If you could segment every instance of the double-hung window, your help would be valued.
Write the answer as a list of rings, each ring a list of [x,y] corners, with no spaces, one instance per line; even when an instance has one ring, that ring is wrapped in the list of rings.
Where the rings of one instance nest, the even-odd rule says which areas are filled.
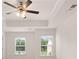
[[[54,40],[53,36],[44,35],[42,36],[41,37],[41,56],[52,56],[52,52],[53,44],[53,40]]]
[[[25,46],[26,42],[25,38],[16,38],[15,41],[16,42],[15,45],[16,46],[15,49],[16,47],[15,52],[17,55],[21,55],[25,54]]]

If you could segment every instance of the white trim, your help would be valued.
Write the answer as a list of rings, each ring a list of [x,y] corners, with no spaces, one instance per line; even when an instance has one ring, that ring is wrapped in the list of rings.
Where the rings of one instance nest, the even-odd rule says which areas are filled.
[[[56,4],[55,4],[53,9],[52,7],[52,10],[49,16],[48,17],[49,20],[51,20],[51,16],[53,18],[57,13],[62,6],[65,2],[67,0],[57,0]]]
[[[6,59],[7,55],[6,57],[6,46],[7,48],[6,44],[6,40],[5,35],[6,35],[5,30],[6,22],[5,17],[2,19],[3,20],[1,21],[5,23],[2,23],[2,49],[3,47],[2,54],[3,54],[2,57],[4,59]]]
[[[15,55],[23,55],[26,53],[26,39],[23,37],[16,37],[15,40]],[[18,54],[18,51],[16,51],[16,40],[19,40],[17,39],[25,40],[25,51],[21,51],[20,50],[21,54]]]
[[[51,52],[52,53],[51,55],[45,55],[45,56],[54,56],[55,54],[53,55],[53,49],[57,49],[52,46],[55,45],[54,41],[55,42],[55,39],[54,36],[51,35],[42,35],[42,36],[40,36],[41,38],[40,39],[43,38],[43,36],[46,36],[47,37],[47,36],[49,37],[52,38],[52,44],[51,47],[52,47],[52,50],[51,50],[52,52]],[[47,46],[48,47],[48,45],[41,45],[41,46]],[[40,54],[42,53],[40,48]],[[40,56],[44,56],[44,55],[40,55]],[[44,38],[45,39],[45,38]],[[46,38],[47,39],[47,38]],[[54,44],[53,43],[54,43]],[[48,50],[49,50],[49,49]],[[56,53],[56,52],[55,52]]]
[[[35,31],[37,29],[55,29],[55,27],[6,27],[5,30],[5,32],[28,32]]]

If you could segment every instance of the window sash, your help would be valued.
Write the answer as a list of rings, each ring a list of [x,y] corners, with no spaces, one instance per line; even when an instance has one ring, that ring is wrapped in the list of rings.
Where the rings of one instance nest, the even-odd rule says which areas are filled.
[[[17,55],[21,55],[25,54],[26,48],[26,42],[25,38],[19,37],[17,38],[15,38],[15,54]]]
[[[52,56],[52,53],[53,53],[53,42],[54,42],[54,39],[53,36],[47,36],[47,35],[43,35],[43,36],[41,36],[41,56]],[[51,42],[49,40],[51,40]],[[52,42],[52,43],[51,43]]]

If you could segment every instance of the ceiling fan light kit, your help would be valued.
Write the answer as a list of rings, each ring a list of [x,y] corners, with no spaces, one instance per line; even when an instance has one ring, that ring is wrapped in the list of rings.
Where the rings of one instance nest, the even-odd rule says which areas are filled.
[[[29,13],[35,14],[39,14],[39,11],[27,10],[27,6],[28,8],[30,4],[31,6],[32,2],[31,0],[27,0],[26,2],[21,2],[23,1],[18,2],[17,6],[15,6],[7,2],[4,2],[4,4],[8,5],[16,9],[17,10],[17,14],[16,12],[17,16],[23,16],[21,17],[26,18],[26,14]],[[11,11],[10,13],[6,13],[7,15],[11,14]]]

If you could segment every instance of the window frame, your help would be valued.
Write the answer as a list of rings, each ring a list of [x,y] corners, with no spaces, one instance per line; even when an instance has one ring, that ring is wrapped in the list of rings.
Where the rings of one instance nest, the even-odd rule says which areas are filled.
[[[39,56],[53,56],[53,49],[54,49],[53,45],[55,45],[55,42],[54,44],[55,40],[55,39],[53,35],[41,35],[40,38],[42,41],[42,36],[47,36],[52,38],[52,43],[54,43],[52,46],[51,46],[52,50],[52,54],[50,55],[42,55],[42,52],[40,47],[40,53],[41,55]],[[47,46],[49,45],[44,45],[40,44],[41,47],[43,46]]]
[[[15,54],[18,55],[24,55],[26,52],[26,38],[22,37],[16,37],[15,40]],[[21,45],[18,45],[16,44],[18,39],[20,40],[24,40],[25,44],[23,45],[19,44]],[[17,51],[16,49],[17,45],[19,47],[25,47],[25,50],[23,51]],[[21,43],[21,42],[20,41],[20,43]]]

